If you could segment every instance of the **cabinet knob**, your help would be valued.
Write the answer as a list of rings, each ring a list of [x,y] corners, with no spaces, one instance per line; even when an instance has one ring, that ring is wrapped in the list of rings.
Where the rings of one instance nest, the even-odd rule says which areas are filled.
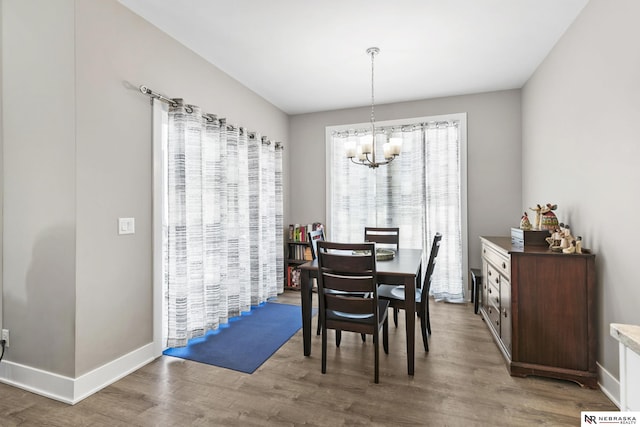
[[[498,283],[499,283],[499,277],[496,277],[495,282]]]
[[[503,269],[506,269],[506,264],[504,261],[502,264]]]
[[[505,308],[502,309],[504,317],[506,318],[508,316],[507,309]]]
[[[490,269],[488,272],[488,276],[492,276],[492,272]]]
[[[492,291],[490,287],[488,291],[490,295],[492,293]]]

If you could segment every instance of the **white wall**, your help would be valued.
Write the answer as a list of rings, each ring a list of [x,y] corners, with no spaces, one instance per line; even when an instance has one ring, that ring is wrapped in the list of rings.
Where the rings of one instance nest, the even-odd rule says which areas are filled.
[[[142,83],[157,91],[201,106],[207,111],[288,144],[288,116],[145,21],[114,0],[3,0],[3,81],[4,217],[3,326],[11,329],[11,345],[4,358],[12,366],[23,365],[74,379],[153,342],[152,271],[152,196],[151,109],[149,99],[137,90]],[[117,236],[117,217],[136,217],[136,235]]]
[[[613,376],[618,377],[618,344],[609,334],[609,324],[613,322],[640,324],[640,288],[635,264],[638,260],[635,244],[640,234],[636,221],[640,206],[638,183],[640,179],[640,144],[638,133],[640,118],[640,25],[640,3],[636,0],[591,0],[523,89],[523,204],[552,202],[560,205],[557,213],[560,220],[570,224],[575,234],[582,235],[586,246],[596,252],[597,285],[598,363]]]
[[[471,266],[480,266],[480,235],[509,235],[509,227],[518,225],[522,214],[521,197],[521,99],[519,90],[495,92],[382,105],[376,105],[376,120],[387,120],[467,112],[468,199],[469,262]],[[366,122],[370,115],[370,108],[365,107],[292,116],[290,120],[291,158],[290,180],[291,194],[289,222],[295,223],[326,222],[325,182],[326,178],[325,149],[325,126]]]

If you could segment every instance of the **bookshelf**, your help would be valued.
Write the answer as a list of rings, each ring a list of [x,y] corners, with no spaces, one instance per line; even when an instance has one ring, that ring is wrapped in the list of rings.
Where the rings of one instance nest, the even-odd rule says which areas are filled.
[[[314,223],[305,225],[295,224],[290,224],[289,227],[288,239],[286,241],[285,256],[285,288],[288,289],[300,290],[300,275],[299,266],[308,261],[312,260],[312,256],[310,244],[308,240],[307,233],[324,227],[321,223]]]

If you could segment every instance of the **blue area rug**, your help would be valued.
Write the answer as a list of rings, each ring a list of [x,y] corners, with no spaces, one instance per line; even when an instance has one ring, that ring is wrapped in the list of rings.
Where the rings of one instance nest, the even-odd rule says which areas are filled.
[[[166,349],[163,354],[209,364],[251,374],[258,368],[302,327],[301,306],[267,302],[238,317],[230,319],[229,323],[214,331],[211,331],[204,336],[190,340],[186,347]]]

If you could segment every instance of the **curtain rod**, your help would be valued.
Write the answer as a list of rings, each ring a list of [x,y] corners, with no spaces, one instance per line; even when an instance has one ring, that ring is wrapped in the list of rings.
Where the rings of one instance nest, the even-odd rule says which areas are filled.
[[[152,90],[145,85],[141,85],[139,88],[140,92],[153,98],[157,99],[170,105],[175,107],[180,105],[172,99]],[[204,118],[208,121],[213,121],[217,116],[213,114],[203,114],[203,118]],[[262,136],[262,144],[270,145],[272,141],[265,136]],[[277,141],[273,143],[276,149],[285,149],[281,142]],[[241,127],[239,128],[233,125],[226,125],[227,129],[230,130],[240,129],[242,131],[245,129]],[[255,133],[249,133],[250,137],[255,138]],[[224,124],[227,120],[223,118],[219,120]]]
[[[139,88],[139,89],[142,93],[148,95],[152,98],[154,98],[169,104],[175,107],[175,106],[179,105],[176,102],[169,98],[159,93],[155,92],[149,88],[143,85],[142,84]]]

